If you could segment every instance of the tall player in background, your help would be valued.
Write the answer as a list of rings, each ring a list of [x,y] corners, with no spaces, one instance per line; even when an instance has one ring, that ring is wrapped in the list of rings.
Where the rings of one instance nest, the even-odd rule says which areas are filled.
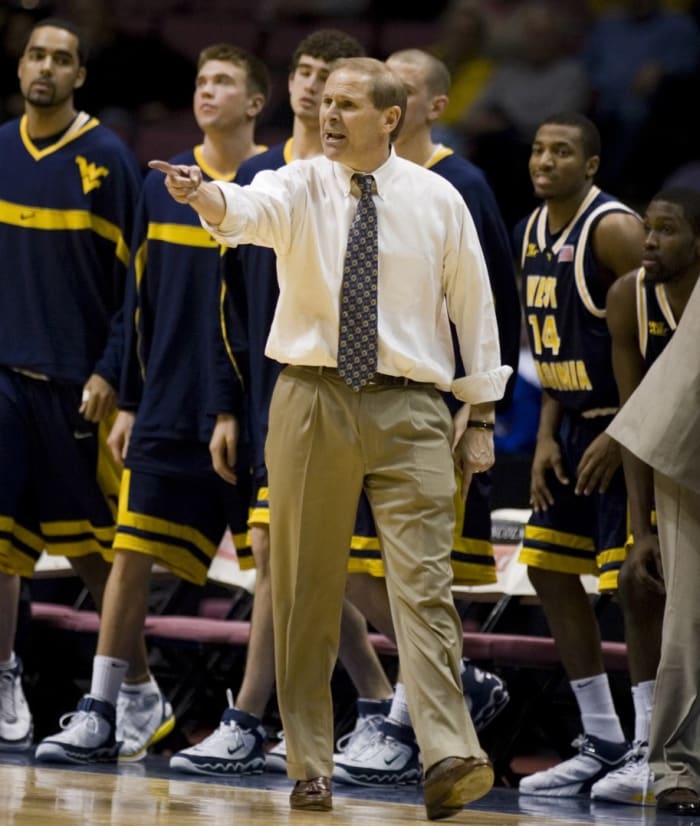
[[[0,749],[27,749],[32,743],[32,718],[21,687],[21,663],[13,652],[21,576],[30,577],[42,549],[67,556],[100,607],[108,567],[102,556],[111,549],[119,481],[117,465],[111,464],[105,442],[107,421],[114,408],[122,351],[121,307],[129,254],[130,234],[141,177],[134,158],[122,142],[89,114],[75,110],[74,95],[86,79],[85,54],[80,32],[68,21],[48,17],[34,26],[19,62],[18,75],[26,110],[22,117],[0,127],[3,170],[0,180],[0,253],[3,263],[0,296]],[[135,660],[145,661],[145,651],[136,652]]]
[[[249,474],[243,460],[237,464],[238,487],[224,483],[212,470],[208,448],[213,422],[208,406],[210,374],[210,317],[218,302],[220,257],[233,258],[230,251],[223,252],[188,207],[175,203],[164,189],[158,172],[147,175],[135,222],[135,254],[130,268],[126,305],[126,348],[119,399],[120,412],[109,439],[111,448],[125,466],[121,485],[114,561],[107,585],[90,690],[62,732],[44,739],[36,750],[37,760],[72,762],[142,758],[149,746],[167,734],[174,726],[173,712],[146,666],[120,689],[123,678],[141,642],[154,561],[192,583],[203,584],[226,527],[244,536]],[[197,163],[207,177],[232,181],[241,162],[263,150],[254,141],[255,123],[268,94],[268,71],[258,59],[233,45],[215,44],[200,52],[194,97],[194,115],[205,136],[201,145],[177,155],[175,163]],[[115,711],[118,719],[126,713],[129,722],[115,738]],[[243,343],[227,340],[230,357],[243,350]],[[237,372],[238,414],[243,410],[241,375]],[[232,330],[240,338],[243,330]]]

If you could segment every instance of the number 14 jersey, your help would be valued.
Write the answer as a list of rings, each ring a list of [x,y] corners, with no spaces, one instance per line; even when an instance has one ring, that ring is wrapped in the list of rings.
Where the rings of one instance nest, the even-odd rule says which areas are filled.
[[[597,262],[590,241],[594,227],[603,216],[611,212],[635,213],[631,209],[593,186],[568,224],[556,235],[548,230],[548,213],[546,203],[539,207],[525,220],[521,252],[522,292],[526,328],[538,375],[543,389],[570,411],[589,416],[612,415],[620,405],[611,363],[611,342],[605,316],[605,299],[609,284]]]

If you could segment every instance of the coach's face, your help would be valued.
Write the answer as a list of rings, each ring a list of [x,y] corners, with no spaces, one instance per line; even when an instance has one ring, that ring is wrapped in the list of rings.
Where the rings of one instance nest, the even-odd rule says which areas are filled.
[[[320,112],[320,126],[324,154],[331,160],[338,161],[359,172],[371,172],[382,164],[389,156],[389,137],[399,120],[401,111],[398,106],[391,106],[383,110],[376,109],[371,97],[371,78],[363,71],[349,67],[340,67],[329,75],[323,95]]]

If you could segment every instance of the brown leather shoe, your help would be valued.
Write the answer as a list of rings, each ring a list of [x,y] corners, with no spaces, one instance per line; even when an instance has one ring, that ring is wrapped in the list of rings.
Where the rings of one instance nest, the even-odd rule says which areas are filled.
[[[465,758],[455,757],[448,757],[434,765],[427,771],[424,783],[424,800],[428,819],[433,820],[445,818],[461,811],[464,805],[485,796],[493,788],[494,778],[493,767],[488,759],[480,757]]]
[[[700,814],[700,795],[692,789],[681,787],[676,787],[667,789],[657,794],[657,808],[660,810],[670,812],[677,815],[686,816],[696,815]]]
[[[332,809],[332,789],[331,778],[321,776],[310,779],[297,781],[290,796],[290,805],[292,809],[328,811]]]

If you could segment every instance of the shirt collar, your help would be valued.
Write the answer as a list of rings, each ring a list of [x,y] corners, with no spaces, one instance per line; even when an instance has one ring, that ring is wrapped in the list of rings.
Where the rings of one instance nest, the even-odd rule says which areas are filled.
[[[364,173],[373,175],[375,182],[376,196],[383,197],[384,188],[389,180],[396,172],[396,168],[398,160],[393,144],[390,148],[390,154],[386,161],[379,167],[370,173]],[[335,177],[339,184],[344,195],[349,196],[353,190],[351,178],[357,171],[341,163],[331,161]]]

